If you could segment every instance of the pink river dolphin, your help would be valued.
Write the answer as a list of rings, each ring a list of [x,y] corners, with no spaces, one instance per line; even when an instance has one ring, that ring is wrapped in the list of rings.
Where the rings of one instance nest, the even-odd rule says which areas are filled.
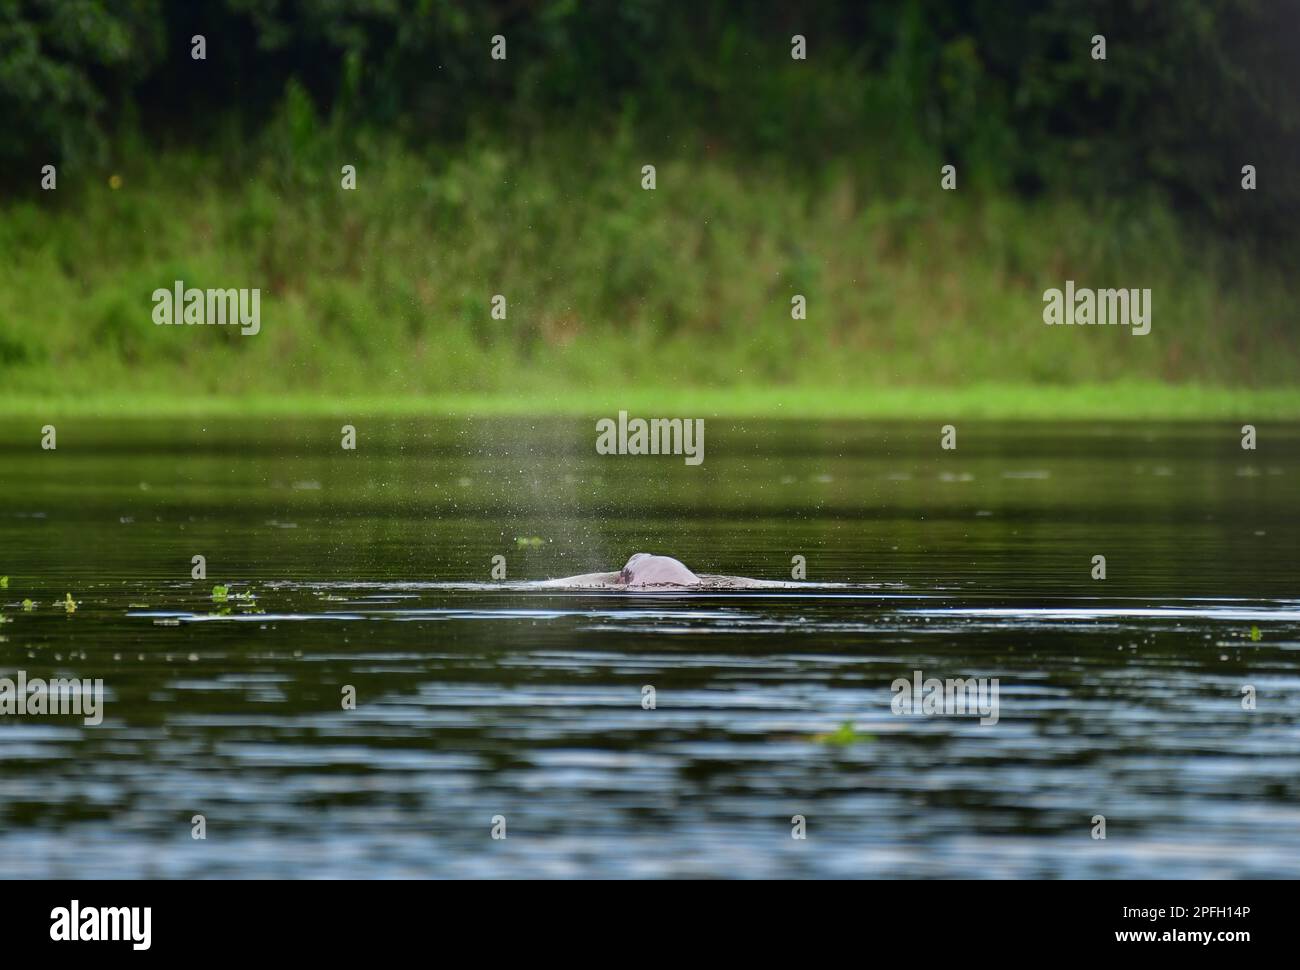
[[[729,576],[694,573],[680,561],[671,557],[637,552],[630,557],[625,566],[617,572],[592,573],[545,581],[533,585],[562,588],[603,588],[636,591],[648,590],[760,588],[797,588],[807,584],[792,582],[776,582]]]

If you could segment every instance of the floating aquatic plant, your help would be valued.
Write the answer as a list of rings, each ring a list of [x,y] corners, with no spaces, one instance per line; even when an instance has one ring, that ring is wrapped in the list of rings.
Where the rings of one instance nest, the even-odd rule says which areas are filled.
[[[22,609],[29,612],[34,610],[36,603],[30,599],[25,598],[22,602]]]
[[[213,587],[211,597],[213,602],[219,604],[232,604],[237,603],[244,607],[245,612],[256,613],[264,613],[264,610],[253,608],[257,598],[254,591],[232,592],[228,586],[219,584]],[[212,615],[229,615],[231,611],[231,605],[224,605]]]
[[[0,589],[7,589],[9,584],[9,578],[6,574],[5,576],[0,576]]]
[[[813,735],[812,740],[825,744],[838,745],[848,745],[856,743],[864,743],[876,740],[873,735],[857,732],[852,722],[846,721],[834,732]]]
[[[535,548],[544,545],[544,540],[539,537],[533,536],[531,537],[516,537],[516,543],[519,548]]]
[[[65,611],[70,614],[76,611],[78,604],[71,596],[70,593],[65,592],[65,599],[61,604]]]
[[[1251,625],[1250,638],[1252,641],[1257,642],[1261,640],[1261,633],[1258,626]]]

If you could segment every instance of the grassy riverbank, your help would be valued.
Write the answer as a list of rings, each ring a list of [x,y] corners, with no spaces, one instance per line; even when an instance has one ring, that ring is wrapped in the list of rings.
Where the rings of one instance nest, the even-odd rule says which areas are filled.
[[[960,388],[905,387],[864,390],[819,387],[702,389],[637,387],[542,394],[468,394],[429,396],[330,396],[258,394],[240,397],[138,395],[126,393],[67,396],[0,396],[0,416],[37,421],[62,417],[216,417],[257,419],[284,416],[329,417],[352,421],[359,417],[433,417],[445,415],[569,415],[595,418],[626,410],[637,416],[659,415],[798,418],[1122,420],[1235,420],[1300,419],[1300,389],[1258,390],[1134,383],[1057,388],[1021,385],[978,385]]]
[[[617,131],[602,137],[570,131],[513,147],[477,142],[447,154],[422,155],[389,142],[339,147],[335,139],[305,134],[290,152],[276,153],[274,138],[245,154],[127,151],[111,169],[61,171],[58,189],[5,203],[0,221],[0,397],[5,413],[333,413],[351,399],[376,412],[588,411],[620,406],[750,414],[1212,417],[1234,415],[1300,415],[1294,386],[1300,358],[1293,318],[1297,283],[1245,247],[1191,236],[1158,202],[1042,198],[1029,202],[961,181],[955,193],[939,189],[939,160],[847,157],[808,173],[701,144],[676,144],[653,152]],[[1041,294],[1069,279],[1083,285],[1151,288],[1152,332],[1137,337],[1120,327],[1044,327]],[[261,289],[261,333],[241,337],[235,328],[154,326],[151,293],[176,281],[195,287]],[[357,165],[356,191],[339,187],[343,164]],[[657,165],[657,189],[641,189],[642,164]],[[807,320],[790,318],[795,294],[807,299]],[[490,316],[496,294],[506,296],[506,320]]]

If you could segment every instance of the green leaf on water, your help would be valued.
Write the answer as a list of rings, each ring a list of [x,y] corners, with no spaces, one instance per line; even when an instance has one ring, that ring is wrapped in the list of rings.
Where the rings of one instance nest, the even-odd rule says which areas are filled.
[[[1250,637],[1251,641],[1257,642],[1261,640],[1261,633],[1258,627],[1253,625],[1251,628]]]
[[[7,589],[9,584],[9,578],[6,574],[5,576],[0,576],[0,589]]]
[[[539,537],[533,536],[531,537],[516,537],[516,543],[519,548],[533,548],[543,546],[544,540]]]
[[[76,611],[78,605],[77,601],[73,600],[70,594],[65,592],[65,599],[61,605],[62,605],[66,612],[70,614]]]
[[[826,744],[837,745],[846,745],[870,742],[876,740],[873,735],[857,732],[852,722],[845,721],[835,732],[814,735],[813,740]]]
[[[211,597],[214,602],[224,602],[228,599],[229,589],[226,585],[215,585],[212,590]]]
[[[29,612],[34,610],[36,604],[30,599],[24,599],[22,602],[22,609]]]

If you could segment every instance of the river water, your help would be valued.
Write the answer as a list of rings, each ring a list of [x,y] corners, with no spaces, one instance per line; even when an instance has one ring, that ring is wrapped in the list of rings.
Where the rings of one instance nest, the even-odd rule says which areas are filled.
[[[357,449],[342,449],[339,421],[57,421],[57,450],[40,449],[40,420],[0,425],[0,677],[102,679],[103,723],[68,715],[0,714],[0,854],[5,875],[21,877],[936,877],[1300,877],[1300,425],[1261,425],[1258,450],[1242,451],[1238,424],[958,423],[957,449],[941,450],[939,424],[707,420],[707,458],[598,456],[590,420],[356,420]],[[530,589],[528,581],[617,568],[636,550],[675,555],[696,570],[786,581],[802,561],[808,588],[668,594]],[[970,716],[894,712],[895,680],[996,678],[997,723]]]

